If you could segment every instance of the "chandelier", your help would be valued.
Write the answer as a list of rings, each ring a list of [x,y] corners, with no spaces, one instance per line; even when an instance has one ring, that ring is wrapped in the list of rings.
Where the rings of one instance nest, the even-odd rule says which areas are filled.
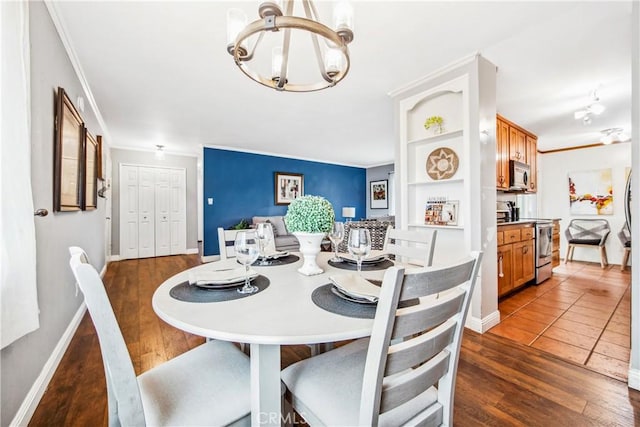
[[[232,55],[236,64],[244,74],[256,82],[279,91],[304,92],[316,91],[334,86],[346,76],[350,67],[348,45],[353,39],[353,18],[351,6],[346,2],[339,2],[334,9],[333,14],[335,30],[320,22],[314,1],[308,0],[301,0],[304,16],[293,16],[294,0],[264,1],[258,8],[259,19],[247,25],[247,17],[241,9],[229,9],[227,16],[228,53]],[[302,32],[311,35],[311,44],[300,50],[299,44],[292,50],[292,34],[298,36]],[[296,75],[290,74],[289,63],[300,65],[300,73]],[[271,67],[265,66],[268,61],[268,51],[271,46]],[[317,69],[308,69],[314,55]],[[263,41],[268,33],[269,42]]]

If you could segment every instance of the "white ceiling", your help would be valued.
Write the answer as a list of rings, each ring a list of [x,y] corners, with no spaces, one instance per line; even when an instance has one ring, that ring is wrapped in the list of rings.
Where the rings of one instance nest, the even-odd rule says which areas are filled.
[[[478,52],[498,66],[497,112],[538,135],[539,150],[596,143],[603,128],[621,127],[631,134],[631,2],[402,2],[398,1],[354,2],[355,39],[351,46],[351,70],[345,80],[333,88],[315,93],[279,93],[249,80],[237,68],[226,51],[226,11],[231,7],[243,8],[251,20],[256,19],[258,2],[57,2],[53,4],[71,42],[108,129],[111,146],[145,150],[163,144],[168,152],[195,154],[204,146],[226,147],[365,167],[393,162],[395,138],[392,105],[388,93],[465,56]],[[586,127],[572,113],[589,105],[589,93],[596,87],[606,111]],[[323,11],[332,5],[324,2],[318,6],[323,17]]]

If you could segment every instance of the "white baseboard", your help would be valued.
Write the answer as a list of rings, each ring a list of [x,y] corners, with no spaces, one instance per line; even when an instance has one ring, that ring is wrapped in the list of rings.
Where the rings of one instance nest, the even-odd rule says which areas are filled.
[[[191,248],[186,250],[186,254],[198,254],[199,252],[198,248]]]
[[[640,369],[629,368],[628,375],[628,386],[636,390],[640,390]]]
[[[120,260],[120,256],[118,255],[112,255],[109,257],[109,261],[111,262],[115,261],[119,261]]]
[[[212,262],[215,261],[220,260],[220,255],[214,255],[212,256],[203,256],[201,257],[201,261],[204,263]]]
[[[483,334],[484,333],[494,326],[500,323],[500,312],[497,310],[482,319],[477,317],[472,316],[468,316],[465,326],[476,332]]]
[[[11,421],[10,426],[24,426],[28,425],[45,391],[60,362],[86,311],[86,304],[83,302],[78,309],[58,343],[36,379],[19,408],[13,420]]]

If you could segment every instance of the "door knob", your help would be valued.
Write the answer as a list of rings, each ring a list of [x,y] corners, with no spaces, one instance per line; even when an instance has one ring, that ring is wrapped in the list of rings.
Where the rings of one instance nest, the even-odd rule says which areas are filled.
[[[48,215],[48,213],[47,209],[40,208],[42,209],[36,209],[38,210],[34,211],[34,216],[37,216],[44,217]]]

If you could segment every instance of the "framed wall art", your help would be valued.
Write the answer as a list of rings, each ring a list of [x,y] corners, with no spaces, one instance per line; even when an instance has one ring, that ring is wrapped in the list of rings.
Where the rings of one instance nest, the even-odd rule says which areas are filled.
[[[388,180],[380,180],[376,181],[370,181],[370,209],[388,209],[388,201],[389,197],[388,190]]]
[[[97,174],[97,179],[101,180],[105,179],[103,171],[102,158],[102,148],[103,144],[102,142],[102,138],[101,134],[96,136],[97,148],[97,168],[96,166]]]
[[[569,172],[568,176],[570,211],[571,215],[613,215],[613,207],[612,172],[610,168],[595,170]]]
[[[85,129],[85,148],[84,165],[83,169],[84,173],[84,186],[85,187],[82,210],[91,210],[97,208],[97,189],[98,167],[98,152],[99,148],[98,143],[94,137]]]
[[[287,205],[297,198],[304,195],[304,178],[302,174],[279,172],[275,172],[274,193],[274,200],[276,205]]]
[[[83,151],[85,131],[82,118],[67,95],[63,88],[59,87],[57,93],[55,119],[54,166],[54,211],[76,211],[82,209],[84,187],[83,182],[83,169],[84,155]]]

